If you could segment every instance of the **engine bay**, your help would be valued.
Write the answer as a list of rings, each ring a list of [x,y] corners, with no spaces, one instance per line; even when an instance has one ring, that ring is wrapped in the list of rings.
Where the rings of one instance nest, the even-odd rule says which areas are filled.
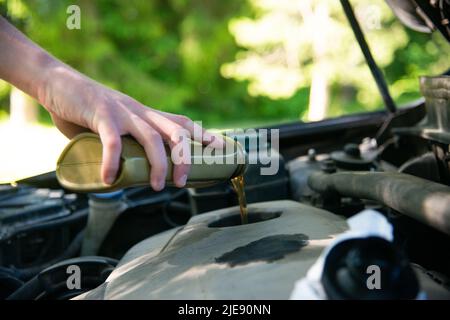
[[[383,112],[323,121],[319,123],[286,126],[280,129],[280,147],[271,151],[279,161],[279,171],[274,175],[259,175],[260,164],[250,164],[245,174],[245,191],[249,207],[249,225],[240,225],[237,197],[229,181],[205,188],[178,189],[169,187],[161,192],[154,192],[148,187],[136,187],[105,195],[74,193],[61,187],[53,173],[27,179],[12,185],[2,185],[0,189],[0,295],[2,299],[12,296],[17,299],[68,299],[83,294],[82,298],[233,298],[229,295],[232,291],[235,298],[288,298],[294,281],[302,277],[317,258],[330,240],[347,229],[345,220],[366,209],[374,209],[383,214],[394,227],[394,243],[408,258],[430,298],[448,298],[450,290],[450,227],[449,184],[450,132],[448,128],[450,83],[448,76],[421,79],[422,91],[426,99],[392,114]],[[67,265],[80,265],[90,275],[79,290],[66,290],[65,273]],[[252,295],[246,289],[258,283],[263,286]],[[266,287],[260,279],[272,279]],[[257,151],[245,146],[249,154]]]

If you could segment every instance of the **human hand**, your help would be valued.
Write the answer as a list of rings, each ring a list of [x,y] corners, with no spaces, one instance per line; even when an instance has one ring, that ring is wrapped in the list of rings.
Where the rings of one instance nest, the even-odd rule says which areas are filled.
[[[81,132],[89,130],[99,134],[103,144],[102,177],[105,183],[110,184],[114,182],[119,166],[121,150],[121,136],[131,134],[144,148],[151,165],[150,182],[153,189],[157,191],[164,189],[166,175],[168,170],[164,142],[168,143],[171,149],[179,143],[186,144],[181,149],[188,151],[182,155],[181,163],[174,165],[173,180],[176,186],[181,187],[185,185],[190,167],[190,154],[189,139],[192,137],[202,143],[217,148],[222,148],[224,143],[222,138],[206,131],[187,117],[163,112],[147,107],[130,97],[119,92],[106,87],[90,79],[67,66],[58,64],[54,67],[50,67],[43,83],[38,90],[38,98],[41,103],[50,113],[55,124],[61,132],[70,138]],[[203,133],[201,137],[195,137],[194,131]]]
[[[30,40],[0,16],[0,74],[0,78],[6,80],[38,100],[51,114],[56,126],[69,138],[81,132],[89,130],[99,134],[103,145],[102,178],[106,184],[114,183],[119,166],[121,150],[121,135],[131,134],[144,148],[151,165],[150,180],[152,188],[158,191],[164,188],[167,171],[167,162],[163,141],[167,142],[171,149],[181,142],[182,148],[176,148],[185,151],[175,163],[173,177],[176,186],[181,187],[185,185],[190,166],[190,152],[188,138],[192,137],[199,142],[218,148],[223,147],[224,142],[221,137],[203,130],[189,118],[148,108],[132,98],[102,85],[83,75],[52,56]],[[198,138],[194,132],[204,132]]]

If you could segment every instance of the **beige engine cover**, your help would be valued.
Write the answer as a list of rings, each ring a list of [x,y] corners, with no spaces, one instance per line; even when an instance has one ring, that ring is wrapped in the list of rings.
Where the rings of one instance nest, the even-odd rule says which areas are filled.
[[[279,216],[269,220],[243,225],[224,227],[209,227],[211,223],[230,216],[237,218],[239,209],[235,207],[223,209],[195,216],[183,227],[173,229],[147,239],[136,245],[123,257],[118,266],[103,285],[74,299],[288,299],[296,281],[304,276],[323,250],[335,236],[347,230],[348,226],[345,219],[329,212],[292,201],[274,201],[252,204],[249,207],[250,214],[258,214],[264,216]]]

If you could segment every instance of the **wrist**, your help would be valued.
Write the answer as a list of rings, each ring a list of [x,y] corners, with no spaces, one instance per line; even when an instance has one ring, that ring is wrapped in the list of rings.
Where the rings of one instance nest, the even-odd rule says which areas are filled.
[[[39,80],[36,83],[36,91],[37,93],[36,98],[44,107],[47,111],[54,113],[59,113],[57,109],[59,109],[58,105],[67,100],[67,96],[73,95],[77,90],[77,85],[84,80],[82,75],[64,63],[51,57],[52,59],[42,62]]]
[[[60,67],[60,63],[50,56],[44,53],[41,58],[37,58],[38,62],[36,66],[38,76],[34,77],[34,87],[32,90],[34,94],[32,94],[37,100],[47,111],[51,112],[52,98],[52,90],[51,86],[52,82],[56,81],[56,70]]]
[[[37,98],[39,103],[43,105],[45,109],[53,115],[65,120],[87,128],[92,128],[91,117],[87,116],[91,113],[92,98],[98,89],[98,85],[92,80],[65,64],[58,60],[54,60],[47,65],[43,71],[38,86],[38,91]]]

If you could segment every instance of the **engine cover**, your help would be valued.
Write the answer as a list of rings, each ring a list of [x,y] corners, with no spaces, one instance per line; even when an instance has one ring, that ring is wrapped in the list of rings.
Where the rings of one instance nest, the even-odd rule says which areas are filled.
[[[250,204],[249,209],[249,225],[240,225],[238,208],[234,207],[214,211],[193,217],[184,227],[173,229],[152,237],[134,246],[123,258],[103,285],[76,298],[77,299],[288,299],[296,281],[304,276],[323,250],[335,236],[348,229],[345,219],[326,211],[291,201],[284,200]]]

